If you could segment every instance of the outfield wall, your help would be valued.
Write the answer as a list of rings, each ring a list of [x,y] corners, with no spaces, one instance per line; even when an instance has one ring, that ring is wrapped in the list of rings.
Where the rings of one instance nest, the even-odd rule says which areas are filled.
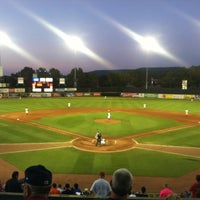
[[[168,99],[191,99],[189,100],[199,99],[199,95],[183,94],[165,94],[147,93],[106,93],[96,92],[92,93],[86,92],[87,93],[81,92],[74,92],[72,93],[67,93],[63,96],[71,97],[99,97],[101,96],[105,98],[108,96],[120,97],[133,98],[149,98]],[[56,93],[30,93],[30,97],[60,97],[64,94]]]
[[[101,97],[99,96],[105,97],[105,98],[110,96],[115,97],[137,98],[145,98],[172,99],[188,99],[192,100],[196,99],[200,99],[200,95],[190,94],[175,94],[149,93],[143,93],[123,92],[55,92],[51,93],[47,92],[39,92],[25,93],[25,89],[24,91],[23,88],[9,89],[4,88],[6,89],[0,90],[0,98],[12,98],[31,97],[37,98],[54,97]]]

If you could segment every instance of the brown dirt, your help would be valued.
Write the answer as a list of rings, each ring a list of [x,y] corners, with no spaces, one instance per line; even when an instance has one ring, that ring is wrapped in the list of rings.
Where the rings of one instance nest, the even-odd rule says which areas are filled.
[[[11,152],[17,152],[38,149],[47,149],[60,148],[70,146],[85,151],[89,151],[103,153],[110,153],[118,151],[125,151],[134,148],[138,148],[183,155],[187,155],[200,158],[200,148],[179,147],[159,145],[154,145],[140,144],[135,141],[136,138],[146,135],[158,134],[179,129],[183,129],[187,127],[196,126],[200,126],[200,115],[191,114],[187,116],[183,113],[167,112],[144,109],[112,109],[111,112],[114,111],[130,113],[148,116],[155,116],[165,118],[169,118],[185,123],[181,126],[166,129],[158,130],[137,135],[119,138],[106,138],[106,144],[99,147],[95,147],[95,139],[55,128],[38,124],[31,121],[34,119],[38,119],[44,116],[67,115],[79,113],[94,112],[103,111],[107,112],[107,109],[85,109],[67,108],[69,109],[64,109],[31,111],[28,115],[22,112],[12,113],[0,115],[0,118],[21,123],[25,123],[45,129],[52,130],[64,134],[73,135],[76,139],[69,142],[46,143],[20,144],[0,144],[0,154]],[[194,182],[194,178],[197,173],[200,173],[200,168],[190,173],[178,178],[156,177],[134,177],[134,191],[139,191],[141,186],[146,185],[148,192],[159,192],[164,183],[168,183],[175,192],[181,192],[188,189],[190,185]],[[98,176],[86,174],[81,175],[73,174],[54,174],[54,181],[63,185],[68,182],[72,184],[78,182],[81,188],[90,188],[91,184]],[[13,170],[19,170],[14,166],[8,163],[4,160],[0,159],[0,172],[1,170],[0,178],[3,183],[9,178]],[[104,123],[108,124],[117,123],[121,121],[113,119],[110,120],[106,119],[96,119],[96,123]],[[111,175],[106,175],[107,180],[111,179]],[[20,171],[20,176],[23,177],[23,172]]]

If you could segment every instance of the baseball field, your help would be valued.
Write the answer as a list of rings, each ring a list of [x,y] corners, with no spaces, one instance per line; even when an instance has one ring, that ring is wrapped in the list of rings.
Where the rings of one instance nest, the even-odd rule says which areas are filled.
[[[139,191],[141,186],[146,185],[148,192],[158,192],[164,183],[169,183],[172,189],[177,192],[181,192],[187,189],[194,181],[195,174],[200,173],[200,101],[180,100],[149,99],[102,97],[66,97],[64,98],[44,98],[0,99],[0,180],[3,182],[10,177],[13,170],[20,170],[20,176],[23,177],[23,171],[28,165],[42,164],[49,168],[53,173],[55,182],[64,184],[69,181],[73,186],[74,182],[78,182],[82,188],[89,187],[96,178],[99,171],[106,171],[106,179],[110,179],[112,172],[118,168],[125,167],[131,170],[134,176],[134,191]],[[100,146],[95,146],[95,135],[98,129],[107,143]],[[111,119],[107,120],[107,113],[109,109],[111,115]],[[185,109],[189,110],[189,116],[185,115]],[[25,112],[25,107],[30,111],[27,115]]]

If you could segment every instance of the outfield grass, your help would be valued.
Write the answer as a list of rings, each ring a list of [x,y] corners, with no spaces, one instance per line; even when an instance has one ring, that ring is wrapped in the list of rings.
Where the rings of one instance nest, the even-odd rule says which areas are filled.
[[[95,174],[100,170],[105,170],[109,175],[117,168],[124,167],[130,168],[134,175],[149,176],[163,176],[170,177],[179,176],[199,168],[200,164],[200,159],[184,156],[173,155],[164,153],[134,149],[126,152],[107,154],[83,152],[70,148],[57,149],[19,153],[1,154],[0,157],[8,161],[23,170],[29,165],[40,163],[46,165],[56,173],[78,173]],[[0,99],[0,114],[11,112],[24,112],[25,107],[28,107],[30,112],[34,110],[63,108],[67,108],[67,102],[70,102],[72,108],[136,108],[143,108],[143,103],[147,104],[147,109],[180,112],[184,112],[186,108],[191,113],[200,114],[200,102],[196,101],[192,102],[188,100],[165,100],[143,99],[109,98],[98,97],[96,98],[35,98],[9,99]],[[179,123],[172,120],[160,119],[150,117],[138,116],[115,112],[114,115],[122,121],[119,125],[109,126],[109,130],[105,125],[100,127],[94,123],[95,113],[90,113],[89,115],[84,114],[73,116],[66,116],[50,118],[44,118],[39,121],[41,123],[55,126],[55,127],[80,133],[81,131],[85,135],[93,136],[97,129],[103,130],[102,132],[106,133],[110,136],[115,136],[123,131],[123,136],[167,127],[170,126],[179,125]],[[0,143],[11,143],[36,142],[69,141],[71,137],[48,131],[28,125],[0,120]],[[194,127],[186,129],[148,137],[138,138],[138,141],[144,143],[163,144],[181,146],[198,146],[200,127]],[[103,117],[104,113],[96,113],[99,118]],[[81,123],[83,119],[89,124]],[[140,128],[135,124],[141,124]]]
[[[77,97],[68,97],[64,98],[32,98],[12,99],[0,99],[0,113],[14,112],[18,112],[22,111],[22,113],[27,106],[31,112],[31,110],[49,109],[62,108],[66,108],[69,101],[72,107],[79,108],[143,108],[144,102],[147,106],[147,109],[161,110],[168,111],[182,112],[184,113],[187,108],[190,113],[195,113],[200,114],[200,101],[195,101],[191,102],[190,100],[176,100],[154,99],[132,98],[126,98],[108,97],[105,99],[102,97],[83,97],[85,98]]]
[[[41,129],[34,126],[31,126],[26,124],[15,122],[11,122],[3,120],[0,120],[0,143],[29,143],[48,142],[62,142],[71,140],[72,138],[71,136],[55,133],[56,132]]]
[[[175,131],[169,132],[164,134],[160,134],[149,136],[147,136],[140,138],[137,139],[138,142],[148,144],[155,144],[168,145],[179,146],[198,147],[200,148],[200,142],[199,144],[200,138],[200,128],[198,125],[197,127],[193,127]]]
[[[200,159],[193,158],[182,156],[167,154],[158,152],[148,151],[136,149],[124,152],[118,153],[112,153],[108,154],[102,153],[97,153],[83,152],[75,149],[69,148],[60,148],[62,149],[57,149],[38,151],[17,153],[13,154],[9,154],[1,155],[1,157],[9,162],[14,165],[23,170],[28,166],[37,163],[42,163],[50,169],[55,173],[96,174],[100,171],[104,170],[107,174],[111,174],[115,169],[123,167],[128,167],[132,172],[136,176],[155,176],[172,177],[181,176],[188,172],[199,168]]]

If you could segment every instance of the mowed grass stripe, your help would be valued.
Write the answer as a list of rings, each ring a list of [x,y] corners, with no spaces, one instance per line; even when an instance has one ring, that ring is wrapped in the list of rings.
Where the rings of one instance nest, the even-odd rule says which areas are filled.
[[[122,167],[128,167],[132,172],[136,176],[147,176],[178,177],[198,168],[200,163],[200,159],[186,156],[175,155],[167,154],[159,152],[147,151],[139,149],[136,149],[125,152],[117,153],[107,154],[84,152],[71,148],[63,148],[57,149],[38,151],[26,152],[0,155],[0,157],[4,159],[14,165],[23,170],[30,165],[34,165],[39,163],[45,165],[55,173],[74,174],[96,174],[103,169],[107,174],[111,174],[116,169]],[[59,156],[59,163],[58,160],[58,154]],[[169,166],[174,166],[170,168]]]

